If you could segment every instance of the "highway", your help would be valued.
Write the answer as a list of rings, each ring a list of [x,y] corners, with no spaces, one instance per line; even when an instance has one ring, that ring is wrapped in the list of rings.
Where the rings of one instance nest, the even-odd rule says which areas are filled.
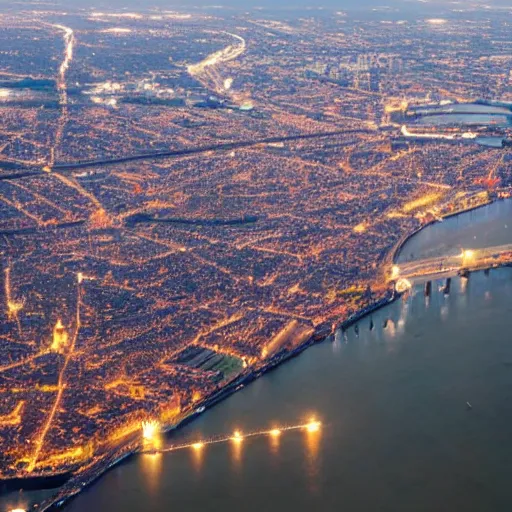
[[[274,137],[231,142],[188,148],[150,152],[108,159],[102,159],[71,163],[56,163],[51,169],[59,172],[98,167],[108,165],[124,163],[134,161],[158,159],[199,154],[209,152],[226,151],[266,144],[324,138],[340,135],[345,135],[363,133],[368,133],[371,131],[361,129],[357,130],[339,130],[328,132],[319,132],[307,134]],[[14,179],[12,173],[10,179]]]
[[[17,173],[11,171],[5,174],[0,173],[0,181],[9,181],[28,178],[52,175],[52,171],[56,171],[61,174],[68,173],[72,171],[125,163],[136,161],[161,159],[192,155],[213,152],[228,151],[262,145],[332,137],[332,136],[345,135],[364,133],[370,133],[372,130],[362,129],[356,130],[339,130],[328,132],[319,132],[308,134],[285,136],[239,141],[186,148],[170,150],[149,152],[107,159],[98,159],[79,162],[71,162],[57,163],[51,167],[51,171],[44,170],[36,170],[32,167]]]

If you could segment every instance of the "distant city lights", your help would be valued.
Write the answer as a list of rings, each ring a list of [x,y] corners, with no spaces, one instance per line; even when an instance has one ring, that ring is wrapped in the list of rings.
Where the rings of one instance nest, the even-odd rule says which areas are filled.
[[[441,308],[440,322],[454,312],[452,303],[467,288],[470,273],[511,263],[512,245],[481,248],[477,237],[444,251],[425,252],[405,246],[399,261],[396,244],[423,226],[512,195],[509,176],[512,106],[509,18],[476,2],[435,14],[428,0],[417,0],[428,7],[407,17],[382,7],[361,17],[338,11],[334,20],[291,13],[280,21],[269,12],[246,9],[235,16],[218,10],[189,9],[192,14],[147,9],[143,1],[131,11],[101,12],[91,9],[68,12],[44,2],[15,3],[0,18],[3,36],[0,106],[4,111],[2,205],[1,365],[6,401],[0,412],[1,477],[18,481],[61,474],[73,475],[69,484],[36,499],[8,498],[0,512],[23,512],[59,506],[127,455],[137,452],[147,461],[148,490],[156,494],[163,485],[164,454],[179,449],[198,475],[208,460],[208,445],[224,443],[213,455],[230,457],[233,475],[259,451],[281,460],[295,448],[309,493],[322,483],[315,466],[333,431],[325,412],[305,404],[296,416],[289,404],[257,414],[251,409],[208,430],[208,407],[316,343],[326,343],[332,359],[347,345],[365,344],[370,334],[391,351],[400,345],[388,343],[411,324],[416,302]],[[402,294],[399,317],[375,309]],[[203,427],[182,430],[181,424],[206,412],[199,421]]]
[[[125,28],[120,28],[114,27],[116,28],[111,28],[103,30],[102,32],[105,33],[120,33],[118,34],[125,33],[131,33],[132,31],[131,29]]]
[[[447,23],[448,21],[448,20],[441,18],[430,18],[432,19],[428,19],[425,21],[429,24],[436,25],[443,25]]]

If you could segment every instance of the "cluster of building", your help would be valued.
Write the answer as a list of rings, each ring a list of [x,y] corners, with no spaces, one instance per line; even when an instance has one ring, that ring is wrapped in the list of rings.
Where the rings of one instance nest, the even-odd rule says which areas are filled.
[[[197,15],[172,20],[141,16],[101,19],[83,14],[67,15],[65,23],[74,27],[73,61],[66,55],[64,89],[55,87],[57,108],[0,103],[0,263],[0,477],[10,477],[73,470],[139,435],[141,421],[156,417],[170,425],[242,374],[261,370],[273,356],[288,351],[386,296],[389,290],[381,266],[403,236],[440,215],[510,194],[510,154],[478,145],[453,145],[442,139],[424,145],[392,144],[402,129],[398,119],[409,106],[449,100],[464,103],[485,96],[490,83],[506,102],[512,100],[506,19],[489,12],[489,25],[476,27],[454,12],[446,19],[385,19],[343,16],[262,20],[259,13],[212,19]],[[1,82],[29,74],[42,80],[56,78],[66,32],[46,25],[48,12],[28,24],[22,16],[0,18],[0,46],[10,53],[0,67]],[[146,152],[212,146],[211,152],[110,164],[108,160]],[[215,150],[215,144],[271,138],[284,140],[229,150]],[[107,160],[95,167],[58,172],[55,163]],[[217,97],[199,109],[185,99]],[[13,165],[41,172],[28,178]],[[302,134],[319,134],[318,138],[289,140]],[[130,223],[135,218],[162,221]]]

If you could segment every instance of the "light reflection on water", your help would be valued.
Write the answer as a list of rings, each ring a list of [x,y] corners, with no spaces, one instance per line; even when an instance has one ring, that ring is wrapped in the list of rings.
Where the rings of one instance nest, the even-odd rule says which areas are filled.
[[[241,439],[233,439],[230,444],[231,446],[231,457],[232,465],[235,471],[239,471],[242,465],[243,449],[245,441]]]
[[[202,443],[198,443],[191,449],[192,464],[195,472],[199,474],[202,472],[204,462],[205,452],[205,447]]]
[[[145,487],[148,491],[149,494],[155,495],[158,491],[160,486],[162,474],[162,469],[163,455],[159,453],[152,454],[143,454],[140,459],[141,461],[141,472],[143,476]]]
[[[281,434],[277,434],[271,435],[269,437],[269,449],[270,453],[274,456],[278,455],[280,444]]]
[[[307,480],[310,493],[314,495],[321,492],[320,477],[322,466],[319,460],[320,445],[322,437],[322,428],[315,430],[306,429],[304,433],[305,455]]]

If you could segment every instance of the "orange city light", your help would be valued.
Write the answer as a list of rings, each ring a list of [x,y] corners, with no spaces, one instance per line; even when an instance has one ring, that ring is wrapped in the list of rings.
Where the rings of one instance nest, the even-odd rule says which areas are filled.
[[[319,431],[321,426],[321,422],[313,420],[306,425],[306,427],[307,431],[311,433]]]
[[[240,431],[236,430],[233,435],[231,439],[236,442],[241,442],[243,439],[243,437]]]
[[[144,440],[152,440],[156,438],[160,431],[160,425],[158,421],[154,420],[146,420],[148,421],[143,421],[141,425],[142,429],[142,436]]]
[[[281,430],[276,428],[277,429],[273,429],[269,432],[272,437],[276,437],[280,436],[281,432]]]
[[[202,442],[197,442],[193,444],[192,443],[192,448],[196,450],[200,450],[204,447],[204,443]]]

